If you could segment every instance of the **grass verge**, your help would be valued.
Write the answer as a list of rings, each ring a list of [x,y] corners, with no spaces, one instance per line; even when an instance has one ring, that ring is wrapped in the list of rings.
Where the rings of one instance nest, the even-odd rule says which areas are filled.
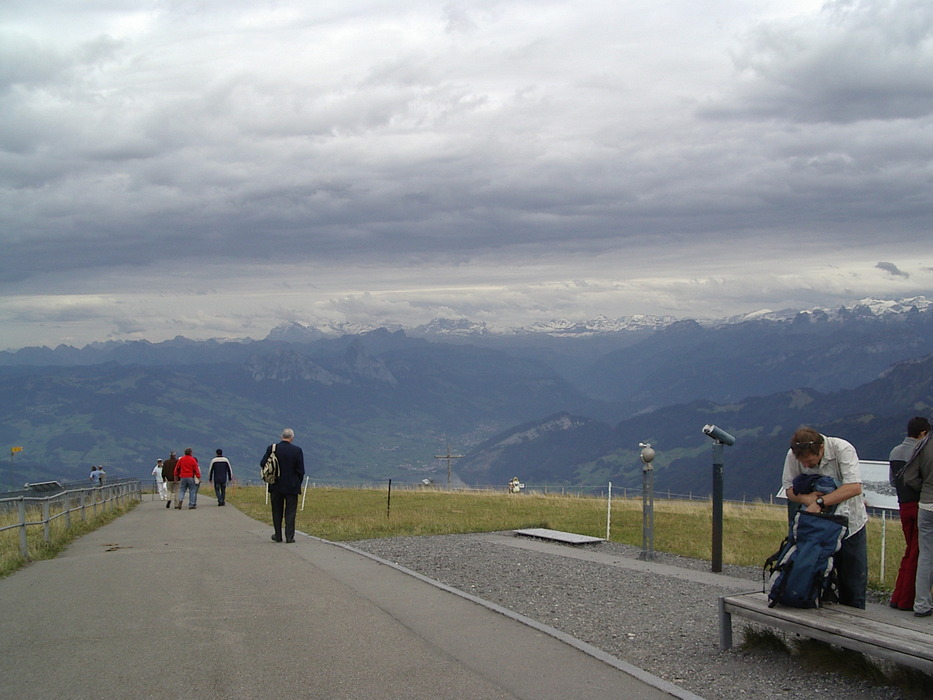
[[[48,543],[44,538],[43,526],[27,526],[28,557],[24,557],[20,550],[20,535],[19,528],[14,528],[0,532],[0,578],[10,575],[32,561],[42,560],[54,558],[72,542],[83,535],[93,531],[117,518],[135,507],[139,501],[131,500],[123,505],[116,505],[87,513],[85,519],[81,521],[79,513],[72,513],[72,523],[70,528],[66,526],[65,519],[61,516],[50,523]],[[11,512],[0,514],[0,526],[12,525],[19,522],[18,514]],[[42,519],[41,507],[32,506],[27,509],[27,522],[36,522]]]

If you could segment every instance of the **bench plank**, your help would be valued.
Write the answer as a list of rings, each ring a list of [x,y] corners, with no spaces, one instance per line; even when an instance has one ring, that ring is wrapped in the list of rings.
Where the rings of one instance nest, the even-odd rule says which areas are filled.
[[[922,670],[927,673],[933,673],[933,627],[916,623],[913,619],[900,621],[896,625],[882,619],[877,613],[838,605],[812,609],[801,609],[778,606],[769,609],[766,593],[754,592],[736,595],[724,596],[720,599],[720,646],[723,651],[732,647],[731,615],[736,614],[756,622],[891,661]]]

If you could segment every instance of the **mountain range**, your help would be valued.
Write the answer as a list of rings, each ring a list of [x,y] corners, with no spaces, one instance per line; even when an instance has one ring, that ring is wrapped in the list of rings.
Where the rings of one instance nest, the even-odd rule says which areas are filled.
[[[725,449],[727,497],[768,497],[776,488],[789,434],[802,423],[851,440],[866,459],[885,459],[912,415],[928,415],[933,404],[933,306],[925,299],[866,300],[834,310],[770,311],[715,321],[642,316],[577,323],[562,321],[525,328],[496,329],[462,319],[441,320],[412,329],[280,325],[261,340],[110,341],[84,347],[30,348],[0,353],[0,443],[24,447],[0,474],[0,483],[83,478],[92,464],[105,464],[110,474],[147,476],[156,458],[191,445],[204,465],[218,446],[246,476],[253,476],[265,445],[290,425],[306,453],[312,480],[347,481],[446,479],[447,462],[437,458],[450,446],[465,457],[455,463],[455,478],[469,484],[504,484],[515,475],[527,484],[641,486],[640,442],[651,442],[656,451],[656,488],[679,493],[709,493],[711,442],[699,429],[713,422],[737,436],[736,446]]]

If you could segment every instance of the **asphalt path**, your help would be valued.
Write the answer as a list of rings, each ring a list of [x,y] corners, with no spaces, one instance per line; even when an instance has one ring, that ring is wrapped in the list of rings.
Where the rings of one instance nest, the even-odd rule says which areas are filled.
[[[271,542],[271,528],[203,496],[196,510],[166,509],[161,501],[146,500],[129,513],[76,541],[56,559],[33,563],[0,583],[0,698],[292,698],[440,700],[446,698],[540,700],[697,697],[558,632],[347,547],[299,534],[293,544]]]

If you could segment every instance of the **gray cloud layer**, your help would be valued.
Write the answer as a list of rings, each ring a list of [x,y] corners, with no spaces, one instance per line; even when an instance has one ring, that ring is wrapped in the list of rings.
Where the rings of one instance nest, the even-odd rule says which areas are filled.
[[[16,336],[0,345],[116,337],[261,333],[279,319],[420,320],[447,313],[510,322],[553,316],[659,312],[701,316],[791,304],[832,303],[870,294],[909,295],[930,290],[930,260],[916,257],[930,222],[933,106],[933,6],[925,0],[878,2],[649,2],[492,0],[442,5],[428,1],[270,2],[13,2],[0,6],[0,321]]]

